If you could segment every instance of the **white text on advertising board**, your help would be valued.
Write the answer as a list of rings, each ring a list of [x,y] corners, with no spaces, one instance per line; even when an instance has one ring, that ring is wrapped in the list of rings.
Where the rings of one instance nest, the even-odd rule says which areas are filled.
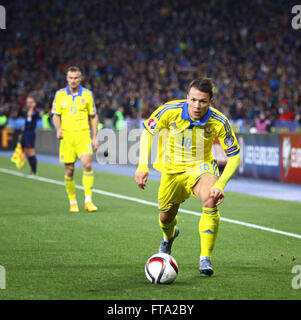
[[[261,146],[247,145],[245,148],[245,163],[247,164],[251,164],[263,166],[273,166],[277,167],[279,164],[279,147]]]
[[[292,148],[291,155],[291,167],[294,168],[301,168],[301,148]]]

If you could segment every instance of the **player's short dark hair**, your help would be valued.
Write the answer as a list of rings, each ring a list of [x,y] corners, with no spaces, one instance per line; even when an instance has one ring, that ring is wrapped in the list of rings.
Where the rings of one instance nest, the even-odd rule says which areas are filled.
[[[205,92],[209,94],[210,98],[210,100],[213,96],[214,83],[213,82],[211,78],[203,77],[201,77],[194,80],[189,84],[188,89],[188,94],[192,87],[202,92]]]
[[[70,71],[73,72],[78,72],[82,73],[80,68],[77,66],[70,66],[69,68],[68,66],[67,73]]]

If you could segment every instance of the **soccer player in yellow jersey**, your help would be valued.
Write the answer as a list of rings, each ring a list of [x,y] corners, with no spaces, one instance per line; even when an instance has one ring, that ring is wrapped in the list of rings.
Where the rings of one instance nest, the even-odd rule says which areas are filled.
[[[157,157],[153,167],[161,172],[161,179],[158,194],[159,216],[159,224],[163,234],[163,238],[159,248],[159,252],[170,254],[173,241],[178,236],[179,232],[177,225],[177,215],[180,204],[193,195],[197,197],[202,204],[202,213],[199,224],[200,243],[201,247],[199,274],[209,276],[213,274],[211,259],[219,227],[220,217],[218,206],[224,199],[224,187],[235,172],[240,162],[240,149],[236,137],[226,116],[211,106],[213,94],[213,81],[209,78],[199,78],[192,81],[188,88],[187,99],[171,101],[166,103],[153,112],[149,119],[144,122],[144,129],[141,135],[139,164],[135,174],[135,180],[140,189],[144,189],[148,178],[148,161],[154,135],[159,135]],[[220,143],[228,157],[228,161],[220,177],[217,163],[212,154],[212,145],[216,137],[219,139]]]
[[[65,164],[65,185],[70,203],[70,212],[79,212],[75,191],[75,182],[73,177],[75,168],[76,156],[80,159],[83,169],[83,175],[82,180],[85,196],[85,210],[92,212],[97,211],[98,208],[92,203],[92,189],[94,181],[94,175],[92,169],[92,160],[93,152],[98,149],[97,134],[98,118],[92,92],[81,86],[82,76],[80,69],[76,66],[68,67],[67,76],[67,87],[57,91],[52,106],[53,122],[56,129],[58,139],[60,139],[60,161]],[[91,141],[90,126],[92,133],[92,139]]]

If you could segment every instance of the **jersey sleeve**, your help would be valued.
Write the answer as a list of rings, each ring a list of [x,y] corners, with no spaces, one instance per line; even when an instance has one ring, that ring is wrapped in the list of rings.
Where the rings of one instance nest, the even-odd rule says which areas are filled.
[[[168,114],[165,110],[165,105],[163,105],[155,110],[152,114],[143,124],[144,128],[152,135],[154,135],[158,134],[160,130],[164,128],[168,128]]]
[[[89,116],[95,116],[96,114],[96,108],[93,94],[91,91],[90,98],[88,104],[88,112]]]
[[[60,93],[56,92],[52,105],[52,114],[57,115],[61,115],[61,106],[59,94]]]
[[[220,144],[222,147],[225,153],[228,157],[234,156],[240,152],[240,148],[235,134],[232,128],[228,119],[224,120],[224,124],[220,129],[218,133],[218,137]]]

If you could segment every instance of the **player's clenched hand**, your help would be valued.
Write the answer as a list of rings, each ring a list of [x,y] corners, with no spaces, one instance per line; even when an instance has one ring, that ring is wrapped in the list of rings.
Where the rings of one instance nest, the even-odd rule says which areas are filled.
[[[223,191],[218,188],[212,188],[210,191],[210,192],[209,196],[215,200],[216,202],[216,206],[220,205],[223,201],[224,199],[224,195]]]
[[[63,129],[57,129],[56,135],[57,137],[57,139],[63,139],[62,130]]]
[[[146,183],[148,179],[148,174],[149,176],[148,172],[136,172],[135,175],[135,180],[139,188],[144,189],[146,185]]]

